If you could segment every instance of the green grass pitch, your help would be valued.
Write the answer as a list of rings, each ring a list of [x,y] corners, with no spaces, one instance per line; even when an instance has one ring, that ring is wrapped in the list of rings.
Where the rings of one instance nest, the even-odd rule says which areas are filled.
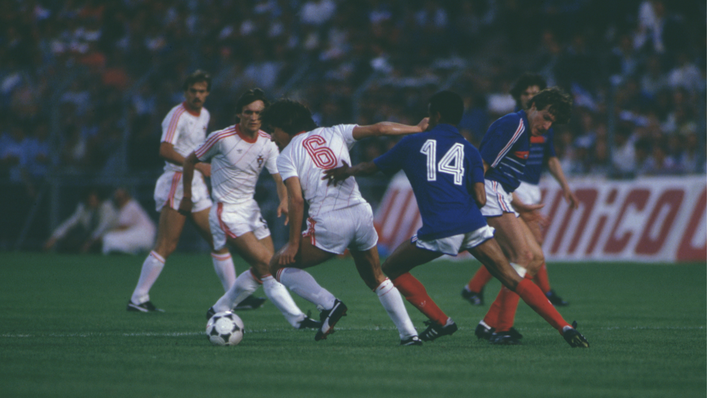
[[[69,256],[33,253],[0,253],[0,397],[420,397],[706,397],[706,264],[681,265],[619,263],[549,264],[550,280],[556,290],[572,304],[559,310],[568,321],[578,320],[580,330],[592,344],[590,349],[573,349],[548,325],[521,301],[516,318],[516,327],[525,335],[522,346],[496,347],[475,339],[473,331],[500,287],[496,280],[486,287],[486,307],[473,307],[461,299],[459,292],[477,268],[479,263],[439,261],[420,267],[413,272],[426,286],[431,296],[461,327],[457,333],[419,347],[400,347],[397,332],[374,294],[359,279],[350,259],[337,259],[309,270],[319,282],[347,304],[350,312],[326,341],[314,342],[314,331],[294,331],[269,301],[257,311],[239,312],[247,328],[243,342],[235,347],[213,347],[204,336],[205,312],[222,293],[208,254],[177,254],[171,257],[151,293],[152,301],[167,312],[159,314],[128,313],[124,308],[139,275],[143,256]],[[423,330],[425,317],[408,304],[408,311],[419,331]],[[295,296],[303,311],[317,311],[311,304]],[[245,264],[236,257],[236,270],[245,271]]]

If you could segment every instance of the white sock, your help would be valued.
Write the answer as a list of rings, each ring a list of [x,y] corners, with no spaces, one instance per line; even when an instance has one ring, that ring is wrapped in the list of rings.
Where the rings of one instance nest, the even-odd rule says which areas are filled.
[[[292,291],[301,297],[313,303],[321,310],[327,310],[333,308],[336,298],[329,292],[320,286],[308,272],[295,268],[282,268],[278,273],[280,282]]]
[[[262,278],[264,292],[269,300],[278,308],[288,322],[295,328],[299,328],[300,323],[305,317],[305,315],[296,304],[283,284],[282,284],[273,278],[270,274]]]
[[[218,301],[214,304],[213,308],[215,312],[231,311],[236,306],[243,300],[257,290],[259,284],[253,277],[250,270],[244,272],[237,278],[235,282]]]
[[[523,267],[515,263],[513,263],[511,262],[510,264],[515,270],[519,275],[522,278],[524,278],[527,272],[526,268]]]
[[[149,291],[159,276],[165,264],[165,259],[152,250],[143,263],[140,276],[136,287],[131,297],[131,301],[136,304],[140,304],[149,301]]]
[[[235,281],[236,277],[235,269],[232,257],[230,253],[226,253],[222,254],[211,252],[212,260],[213,264],[217,275],[221,281],[224,291],[228,291]]]
[[[401,340],[418,335],[407,312],[402,298],[398,290],[387,277],[374,291],[378,296],[381,303],[386,310],[388,314],[395,324],[399,332]]]

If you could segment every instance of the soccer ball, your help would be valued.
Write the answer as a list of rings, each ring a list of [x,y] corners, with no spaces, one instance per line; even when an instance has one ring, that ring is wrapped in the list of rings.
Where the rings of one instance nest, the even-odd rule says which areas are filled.
[[[243,337],[244,331],[244,324],[240,317],[231,312],[219,312],[211,317],[206,326],[206,333],[207,337],[212,344],[223,346],[236,345],[240,343]]]

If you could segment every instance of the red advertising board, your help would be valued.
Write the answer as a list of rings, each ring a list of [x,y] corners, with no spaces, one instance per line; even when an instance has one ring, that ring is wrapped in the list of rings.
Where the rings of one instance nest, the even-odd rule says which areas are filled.
[[[656,262],[707,261],[707,181],[704,176],[685,177],[647,177],[629,181],[617,181],[595,178],[570,179],[570,184],[580,202],[579,209],[573,210],[566,204],[558,185],[551,179],[544,179],[541,184],[545,206],[542,211],[549,220],[549,224],[545,231],[544,253],[548,260],[573,261],[637,261]],[[392,250],[401,242],[411,237],[422,224],[413,193],[404,174],[399,174],[392,180],[376,214],[376,222],[379,230],[380,244],[384,249]]]

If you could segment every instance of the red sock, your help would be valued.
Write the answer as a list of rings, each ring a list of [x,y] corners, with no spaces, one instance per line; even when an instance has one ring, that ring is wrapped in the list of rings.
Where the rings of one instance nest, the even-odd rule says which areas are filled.
[[[548,293],[551,289],[548,277],[547,268],[544,262],[535,276],[534,281],[540,288],[543,293]]]
[[[393,280],[394,285],[406,299],[410,303],[430,319],[441,325],[445,325],[447,321],[448,317],[436,304],[428,295],[425,288],[422,283],[409,273],[406,273]]]
[[[481,265],[481,266],[477,271],[470,281],[467,286],[468,290],[474,292],[481,292],[486,284],[490,281],[493,277],[488,271],[485,266]]]
[[[515,292],[536,312],[540,315],[552,326],[562,334],[563,327],[569,325],[550,302],[537,285],[535,285],[530,279],[523,279],[518,285]]]
[[[501,290],[491,305],[488,311],[483,320],[487,325],[493,328],[497,328],[498,320],[499,313],[501,309],[503,299],[502,298],[503,293],[501,288]]]
[[[518,294],[503,286],[498,297],[501,302],[501,309],[498,315],[498,321],[496,327],[496,331],[508,331],[513,325],[518,303],[520,298]]]

